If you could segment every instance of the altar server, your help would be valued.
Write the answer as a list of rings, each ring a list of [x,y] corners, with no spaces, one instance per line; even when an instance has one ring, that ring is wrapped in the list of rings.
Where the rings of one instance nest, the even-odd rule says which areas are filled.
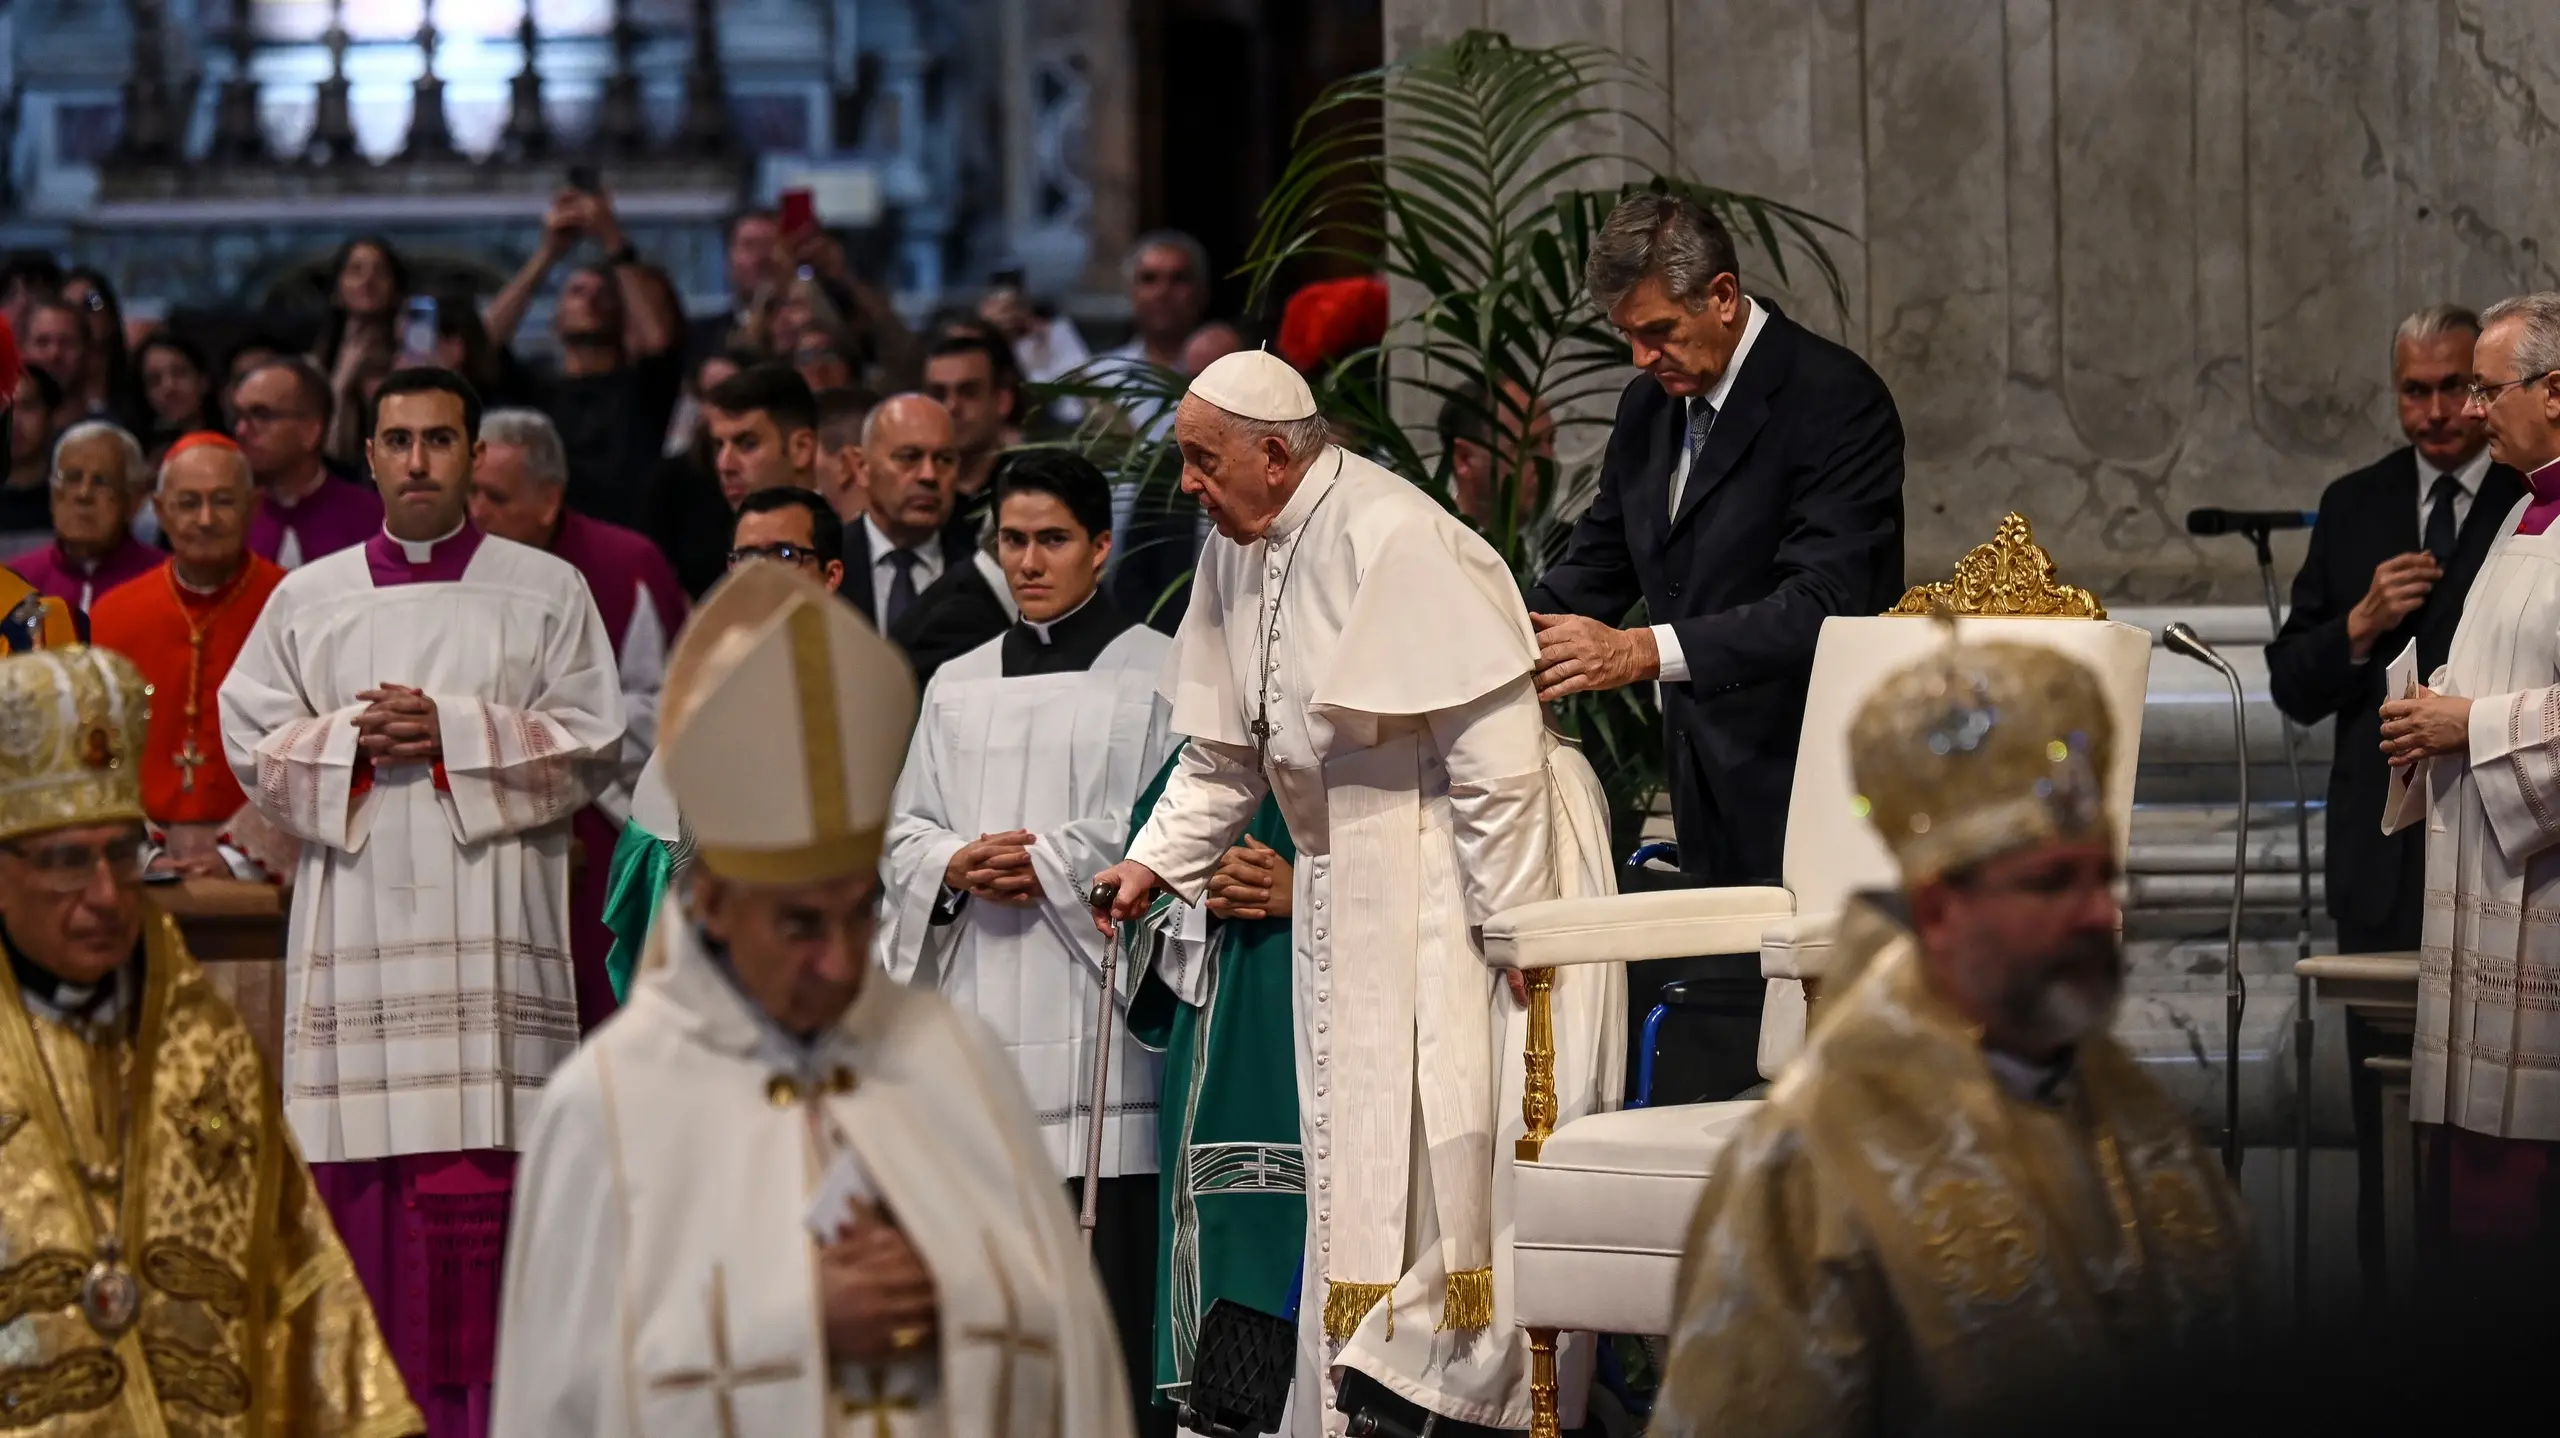
[[[1863,808],[1901,865],[1902,894],[1859,899],[1843,922],[1821,1016],[1807,1046],[1719,1161],[1689,1233],[1655,1434],[1686,1435],[2031,1431],[2038,1403],[2086,1404],[2162,1364],[2223,1354],[2239,1339],[2248,1250],[2238,1197],[2181,1112],[2107,1033],[2123,985],[2117,855],[2101,787],[2117,737],[2097,678],[2060,652],[2021,643],[1954,644],[1888,677],[1862,705],[1851,727],[1851,764]]]
[[[558,1073],[532,1133],[511,1247],[494,1429],[498,1438],[632,1438],[645,1434],[1120,1438],[1130,1430],[1127,1388],[1108,1313],[1018,1077],[984,1024],[927,990],[895,983],[869,963],[890,797],[916,701],[903,659],[850,608],[783,564],[753,564],[715,588],[677,645],[662,703],[661,765],[699,845],[682,902],[670,898],[625,1009]]]
[[[1528,1426],[1528,1348],[1495,1284],[1496,1040],[1514,1003],[1483,962],[1473,931],[1495,912],[1559,894],[1545,734],[1530,680],[1537,649],[1513,576],[1481,538],[1411,483],[1333,444],[1306,382],[1282,360],[1258,350],[1216,360],[1193,382],[1174,419],[1185,485],[1215,522],[1164,677],[1175,731],[1192,739],[1127,860],[1101,876],[1118,887],[1114,922],[1138,919],[1161,887],[1197,902],[1268,792],[1276,798],[1295,846],[1297,1075],[1310,1195],[1297,1393],[1324,1395],[1330,1369],[1353,1369],[1418,1411],[1383,1415],[1417,1429],[1431,1416],[1492,1428]],[[1342,1430],[1343,1416],[1302,1397],[1295,1410],[1299,1434]]]
[[[293,887],[286,961],[285,1107],[436,1436],[477,1432],[485,1420],[500,1251],[516,1153],[547,1081],[580,1037],[568,932],[569,820],[613,774],[623,738],[622,690],[610,641],[579,571],[561,559],[478,531],[465,515],[481,410],[476,393],[449,370],[397,370],[379,391],[367,450],[387,513],[374,539],[311,561],[279,583],[220,695],[225,749],[234,773],[271,823],[303,841]]]

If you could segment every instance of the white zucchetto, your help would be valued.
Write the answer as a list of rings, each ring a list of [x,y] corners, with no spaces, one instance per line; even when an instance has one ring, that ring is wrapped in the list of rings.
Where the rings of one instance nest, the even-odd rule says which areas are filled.
[[[1291,364],[1263,349],[1232,352],[1211,363],[1192,382],[1187,392],[1237,417],[1266,422],[1285,422],[1312,418],[1319,410],[1308,383]]]

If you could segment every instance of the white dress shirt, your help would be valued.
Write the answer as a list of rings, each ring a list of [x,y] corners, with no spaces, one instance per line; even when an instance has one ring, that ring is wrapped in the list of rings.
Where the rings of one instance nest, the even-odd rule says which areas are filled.
[[[2452,499],[2457,533],[2467,521],[2469,511],[2492,461],[2492,457],[2485,444],[2480,452],[2458,469],[2451,471],[2459,488]],[[2433,465],[2422,453],[2416,453],[2418,522],[2422,544],[2430,511],[2433,490],[2438,477],[2448,472]]]
[[[898,547],[878,525],[874,517],[867,512],[862,516],[870,559],[870,580],[874,602],[872,614],[877,616],[882,630],[886,630],[890,591],[899,567],[889,557]],[[912,567],[914,589],[919,597],[942,573],[945,565],[938,535],[909,551],[918,561]]]
[[[1701,399],[1720,414],[1759,333],[1763,330],[1768,313],[1746,297],[1748,317],[1740,339],[1723,373]],[[1659,682],[1685,682],[1691,676],[1677,635],[1670,623],[1651,626],[1657,646],[1660,665]],[[1691,464],[1691,455],[1687,440],[1687,423],[1699,399],[1685,401],[1683,409],[1682,447],[1670,477],[1669,492],[1670,515],[1677,517]]]

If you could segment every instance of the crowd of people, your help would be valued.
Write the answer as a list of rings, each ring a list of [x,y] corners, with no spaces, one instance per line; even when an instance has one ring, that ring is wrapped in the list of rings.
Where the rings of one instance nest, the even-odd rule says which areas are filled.
[[[1505,1166],[1533,991],[1573,1066],[1546,1097],[1559,1124],[1620,1101],[1624,966],[1496,974],[1482,936],[1495,914],[1617,887],[1598,778],[1554,728],[1552,700],[1638,683],[1660,686],[1684,883],[1777,883],[1796,733],[1823,619],[1884,609],[1902,586],[1902,427],[1868,366],[1745,290],[1731,235],[1690,200],[1634,195],[1595,233],[1585,281],[1636,362],[1588,512],[1527,594],[1480,532],[1554,426],[1524,394],[1444,413],[1451,505],[1343,442],[1285,336],[1278,355],[1205,318],[1209,260],[1181,235],[1143,238],[1127,264],[1135,337],[1102,354],[1008,286],[911,334],[821,236],[751,212],[730,226],[731,310],[689,321],[597,193],[563,191],[526,266],[496,297],[419,296],[390,244],[347,245],[320,341],[206,358],[180,334],[127,335],[102,278],[23,256],[6,267],[0,372],[14,398],[6,513],[42,524],[0,583],[0,913],[9,959],[0,1016],[0,1222],[28,1329],[9,1415],[153,1432],[181,1406],[295,1433],[1169,1433],[1222,1300],[1279,1320],[1290,1435],[1528,1429],[1555,1373],[1511,1316]],[[1954,637],[1880,680],[1853,724],[1851,769],[1902,884],[1851,906],[1804,1055],[1734,1136],[1693,1223],[1656,1428],[1669,1434],[1959,1426],[2241,1340],[2249,1240],[2238,1196],[2178,1111],[2107,1035],[2124,979],[2107,761],[2119,737],[2094,676],[2055,650]],[[2352,716],[2331,823],[2430,835],[2329,851],[2342,937],[2424,949],[2415,1092],[2448,1239],[2470,1255],[2532,1252],[2556,1235],[2542,951],[2560,678],[2544,530],[2560,512],[2560,296],[2413,316],[2393,355],[2412,452],[2333,488],[2273,664],[2286,707]],[[145,885],[278,884],[287,910],[283,1049],[270,1068]],[[1096,419],[1179,455],[1183,508],[1147,505],[1078,449],[1024,440]],[[1029,394],[1030,381],[1145,364],[1181,380],[1156,404]],[[557,365],[527,366],[509,345],[554,278]],[[2404,643],[2423,683],[2379,677]]]

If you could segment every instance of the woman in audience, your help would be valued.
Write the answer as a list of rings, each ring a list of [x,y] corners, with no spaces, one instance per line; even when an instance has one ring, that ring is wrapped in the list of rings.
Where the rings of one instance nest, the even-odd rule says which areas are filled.
[[[339,417],[356,416],[355,422],[333,424],[324,453],[342,465],[360,465],[362,399],[369,383],[377,383],[399,352],[398,322],[411,289],[409,269],[389,241],[372,235],[349,240],[332,259],[327,319],[310,357],[329,378]]]
[[[148,335],[137,349],[132,364],[133,384],[142,397],[142,439],[154,465],[174,440],[189,431],[227,429],[218,415],[210,372],[202,350],[190,340],[166,329]]]
[[[82,265],[67,271],[61,297],[84,315],[89,340],[78,401],[84,414],[130,424],[141,417],[137,394],[131,384],[125,324],[121,306],[112,285],[99,270]]]

